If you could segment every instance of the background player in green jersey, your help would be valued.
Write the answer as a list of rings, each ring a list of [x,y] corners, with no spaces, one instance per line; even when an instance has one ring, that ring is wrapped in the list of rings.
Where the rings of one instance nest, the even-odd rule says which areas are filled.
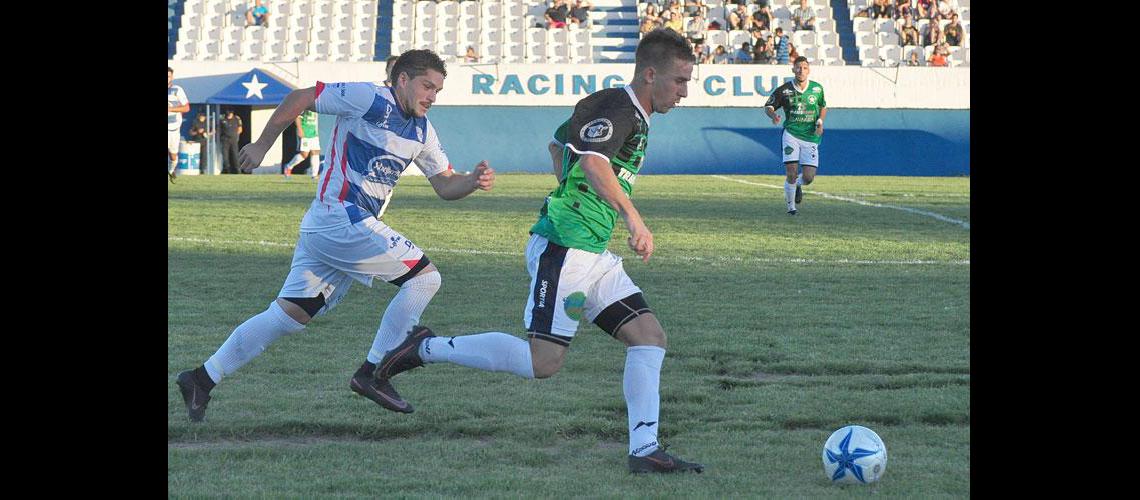
[[[559,187],[550,193],[532,229],[525,256],[531,279],[524,316],[528,342],[507,333],[493,332],[438,338],[429,329],[416,326],[407,340],[389,352],[380,363],[376,376],[384,380],[425,363],[448,362],[484,370],[510,372],[525,378],[548,378],[560,369],[582,317],[594,323],[628,347],[623,380],[629,435],[629,472],[703,471],[703,466],[667,454],[657,441],[659,424],[660,372],[666,349],[666,334],[637,287],[624,271],[621,258],[607,250],[617,218],[621,217],[630,234],[627,245],[647,263],[654,250],[654,236],[629,198],[645,154],[651,113],[667,113],[686,95],[695,62],[690,42],[671,30],[660,29],[647,34],[636,48],[634,80],[628,87],[604,89],[579,100],[570,119],[557,130],[551,152]]]
[[[291,176],[293,168],[312,155],[309,172],[314,180],[319,176],[320,148],[318,130],[318,113],[306,109],[302,114],[295,119],[298,139],[298,153],[286,164],[283,174],[287,177]]]
[[[807,57],[796,57],[793,63],[794,81],[785,83],[774,90],[765,105],[765,111],[775,125],[779,125],[780,118],[775,109],[783,108],[786,117],[782,141],[783,160],[786,168],[785,197],[789,215],[797,214],[796,204],[802,202],[802,185],[808,185],[813,181],[819,164],[819,146],[827,111],[823,87],[819,83],[809,80],[810,68]],[[797,176],[799,165],[803,166],[803,176]]]

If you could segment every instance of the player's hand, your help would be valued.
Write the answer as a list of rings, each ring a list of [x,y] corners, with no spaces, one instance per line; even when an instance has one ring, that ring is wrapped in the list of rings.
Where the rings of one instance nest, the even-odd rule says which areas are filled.
[[[654,250],[653,234],[642,222],[638,221],[635,223],[630,223],[628,227],[630,234],[628,241],[629,246],[638,256],[642,257],[643,262],[647,263]]]
[[[239,152],[239,168],[243,171],[252,171],[260,165],[269,147],[262,146],[256,141],[243,147]]]
[[[815,135],[820,136],[818,135],[822,135],[823,131],[823,125],[821,122],[817,122],[815,131]]]
[[[475,167],[471,175],[475,178],[475,185],[476,189],[480,189],[485,191],[489,191],[492,189],[495,179],[495,173],[486,160],[483,160]]]
[[[780,121],[780,117],[779,115],[775,115],[772,119],[773,126],[774,125],[779,125]]]

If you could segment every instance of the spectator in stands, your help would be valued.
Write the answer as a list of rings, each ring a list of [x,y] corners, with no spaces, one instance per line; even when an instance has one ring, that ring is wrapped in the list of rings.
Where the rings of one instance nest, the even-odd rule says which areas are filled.
[[[664,12],[662,17],[664,20],[664,27],[672,30],[679,34],[683,34],[684,31],[682,15],[678,12],[671,9]]]
[[[704,43],[702,39],[697,41],[693,42],[693,51],[696,62],[701,63],[705,62],[709,55],[708,47]]]
[[[569,10],[564,0],[554,0],[553,5],[545,11],[544,16],[547,29],[556,28],[565,28],[569,12]]]
[[[962,46],[962,42],[964,37],[964,30],[962,26],[959,22],[959,15],[955,12],[950,15],[951,22],[947,24],[943,30],[946,42],[950,45],[957,46]]]
[[[765,37],[760,37],[753,45],[753,63],[758,64],[770,64],[775,61],[775,53],[772,41],[773,37],[763,38]]]
[[[707,22],[703,14],[697,13],[696,15],[690,18],[686,24],[686,34],[691,39],[703,39],[705,36],[705,32],[707,28]]]
[[[956,13],[956,1],[952,3],[951,1],[943,0],[938,0],[937,12],[941,15],[943,19],[949,18],[951,14]]]
[[[895,7],[891,0],[875,0],[874,4],[871,8],[872,16],[873,19],[895,19]]]
[[[740,48],[734,54],[733,58],[735,64],[747,64],[752,62],[752,50],[750,42],[743,42]]]
[[[188,137],[191,142],[198,143],[200,148],[200,172],[204,174],[208,174],[208,167],[209,163],[207,142],[211,133],[208,130],[208,123],[205,113],[198,113],[195,119],[190,126]]]
[[[742,4],[741,4],[729,13],[728,20],[729,30],[748,30],[752,26],[751,18],[748,14],[746,7]]]
[[[661,27],[660,22],[652,17],[647,16],[642,19],[640,27],[640,33],[644,35],[652,31]]]
[[[712,54],[712,64],[726,64],[730,63],[730,57],[723,45],[717,45]]]
[[[267,6],[267,2],[263,2],[263,0],[255,0],[254,4],[248,7],[246,11],[246,27],[259,26],[268,27],[270,14]]]
[[[170,161],[168,169],[168,176],[172,184],[176,178],[177,156],[181,139],[180,131],[183,119],[182,114],[188,112],[190,108],[188,99],[182,87],[173,84],[173,69],[168,66],[168,154]]]
[[[906,62],[906,65],[912,67],[917,67],[922,66],[922,62],[918,56],[919,50],[911,50],[909,57]]]
[[[662,22],[660,8],[655,4],[651,3],[646,6],[645,14],[642,17],[642,24],[644,25],[644,20],[649,20],[659,24]]]
[[[475,63],[479,61],[479,57],[476,52],[473,46],[467,46],[464,58],[464,62],[469,63]]]
[[[391,71],[396,61],[400,57],[397,55],[390,55],[386,60],[386,64],[384,85],[390,87],[392,86],[391,79]]]
[[[221,147],[221,153],[223,157],[223,169],[222,173],[227,174],[252,173],[252,171],[244,172],[240,170],[240,164],[238,156],[239,150],[238,142],[243,130],[243,123],[240,117],[236,115],[232,107],[225,108],[225,116],[219,120],[217,128]]]
[[[928,25],[926,37],[924,41],[924,45],[937,45],[945,41],[945,36],[939,25],[939,16],[937,15],[930,21]]]
[[[912,5],[911,0],[900,0],[896,8],[895,19],[904,18],[909,15],[913,17],[915,15],[915,11]]]
[[[684,7],[684,12],[686,16],[694,16],[698,14],[704,17],[708,17],[708,9],[709,9],[704,0],[685,0]]]
[[[929,66],[938,66],[945,67],[949,65],[949,59],[948,61],[949,51],[948,46],[944,43],[940,43],[935,47],[929,60]]]
[[[795,45],[789,42],[788,47],[789,45],[789,51],[788,60],[793,61],[800,57]],[[779,64],[787,64],[785,62]]]
[[[920,34],[917,28],[913,23],[913,19],[909,14],[908,16],[904,17],[903,26],[898,28],[898,32],[901,45],[905,46],[910,45],[920,45]]]
[[[792,16],[792,19],[794,23],[793,31],[804,30],[815,30],[816,15],[813,9],[808,4],[808,0],[800,0],[800,6],[796,8]]]
[[[719,20],[714,18],[709,22],[708,26],[708,30],[723,30],[723,27],[719,21]]]
[[[589,0],[574,0],[573,7],[569,10],[570,22],[576,23],[580,27],[584,27],[589,25],[589,11],[593,6]]]
[[[915,5],[915,9],[917,12],[917,19],[929,19],[932,15],[935,9],[934,7],[933,0],[916,0]]]
[[[752,29],[755,31],[768,31],[771,29],[773,16],[768,5],[764,5],[755,11],[752,15]]]
[[[789,64],[790,58],[791,43],[788,36],[784,34],[783,29],[778,26],[775,30],[773,43],[778,64]]]

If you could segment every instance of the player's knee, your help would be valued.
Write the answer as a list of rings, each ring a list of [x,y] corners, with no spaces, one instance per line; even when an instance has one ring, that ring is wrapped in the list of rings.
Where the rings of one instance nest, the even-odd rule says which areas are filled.
[[[564,358],[559,358],[555,359],[547,359],[545,360],[533,359],[532,363],[535,379],[543,379],[551,377],[560,370],[564,363]]]
[[[814,180],[814,175],[810,175],[805,173],[803,176],[803,185],[807,185],[811,184]]]
[[[293,319],[302,325],[306,325],[326,304],[323,295],[318,294],[317,297],[309,298],[298,298],[286,297],[278,298],[276,302],[280,308]]]

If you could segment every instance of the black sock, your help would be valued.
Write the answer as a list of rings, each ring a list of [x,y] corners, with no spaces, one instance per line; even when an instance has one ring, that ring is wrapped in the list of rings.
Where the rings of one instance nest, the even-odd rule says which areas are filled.
[[[192,376],[194,377],[197,384],[202,387],[208,392],[213,389],[216,385],[210,377],[203,364],[192,372]]]
[[[358,376],[373,376],[377,367],[376,365],[366,360],[357,371],[355,375]]]

